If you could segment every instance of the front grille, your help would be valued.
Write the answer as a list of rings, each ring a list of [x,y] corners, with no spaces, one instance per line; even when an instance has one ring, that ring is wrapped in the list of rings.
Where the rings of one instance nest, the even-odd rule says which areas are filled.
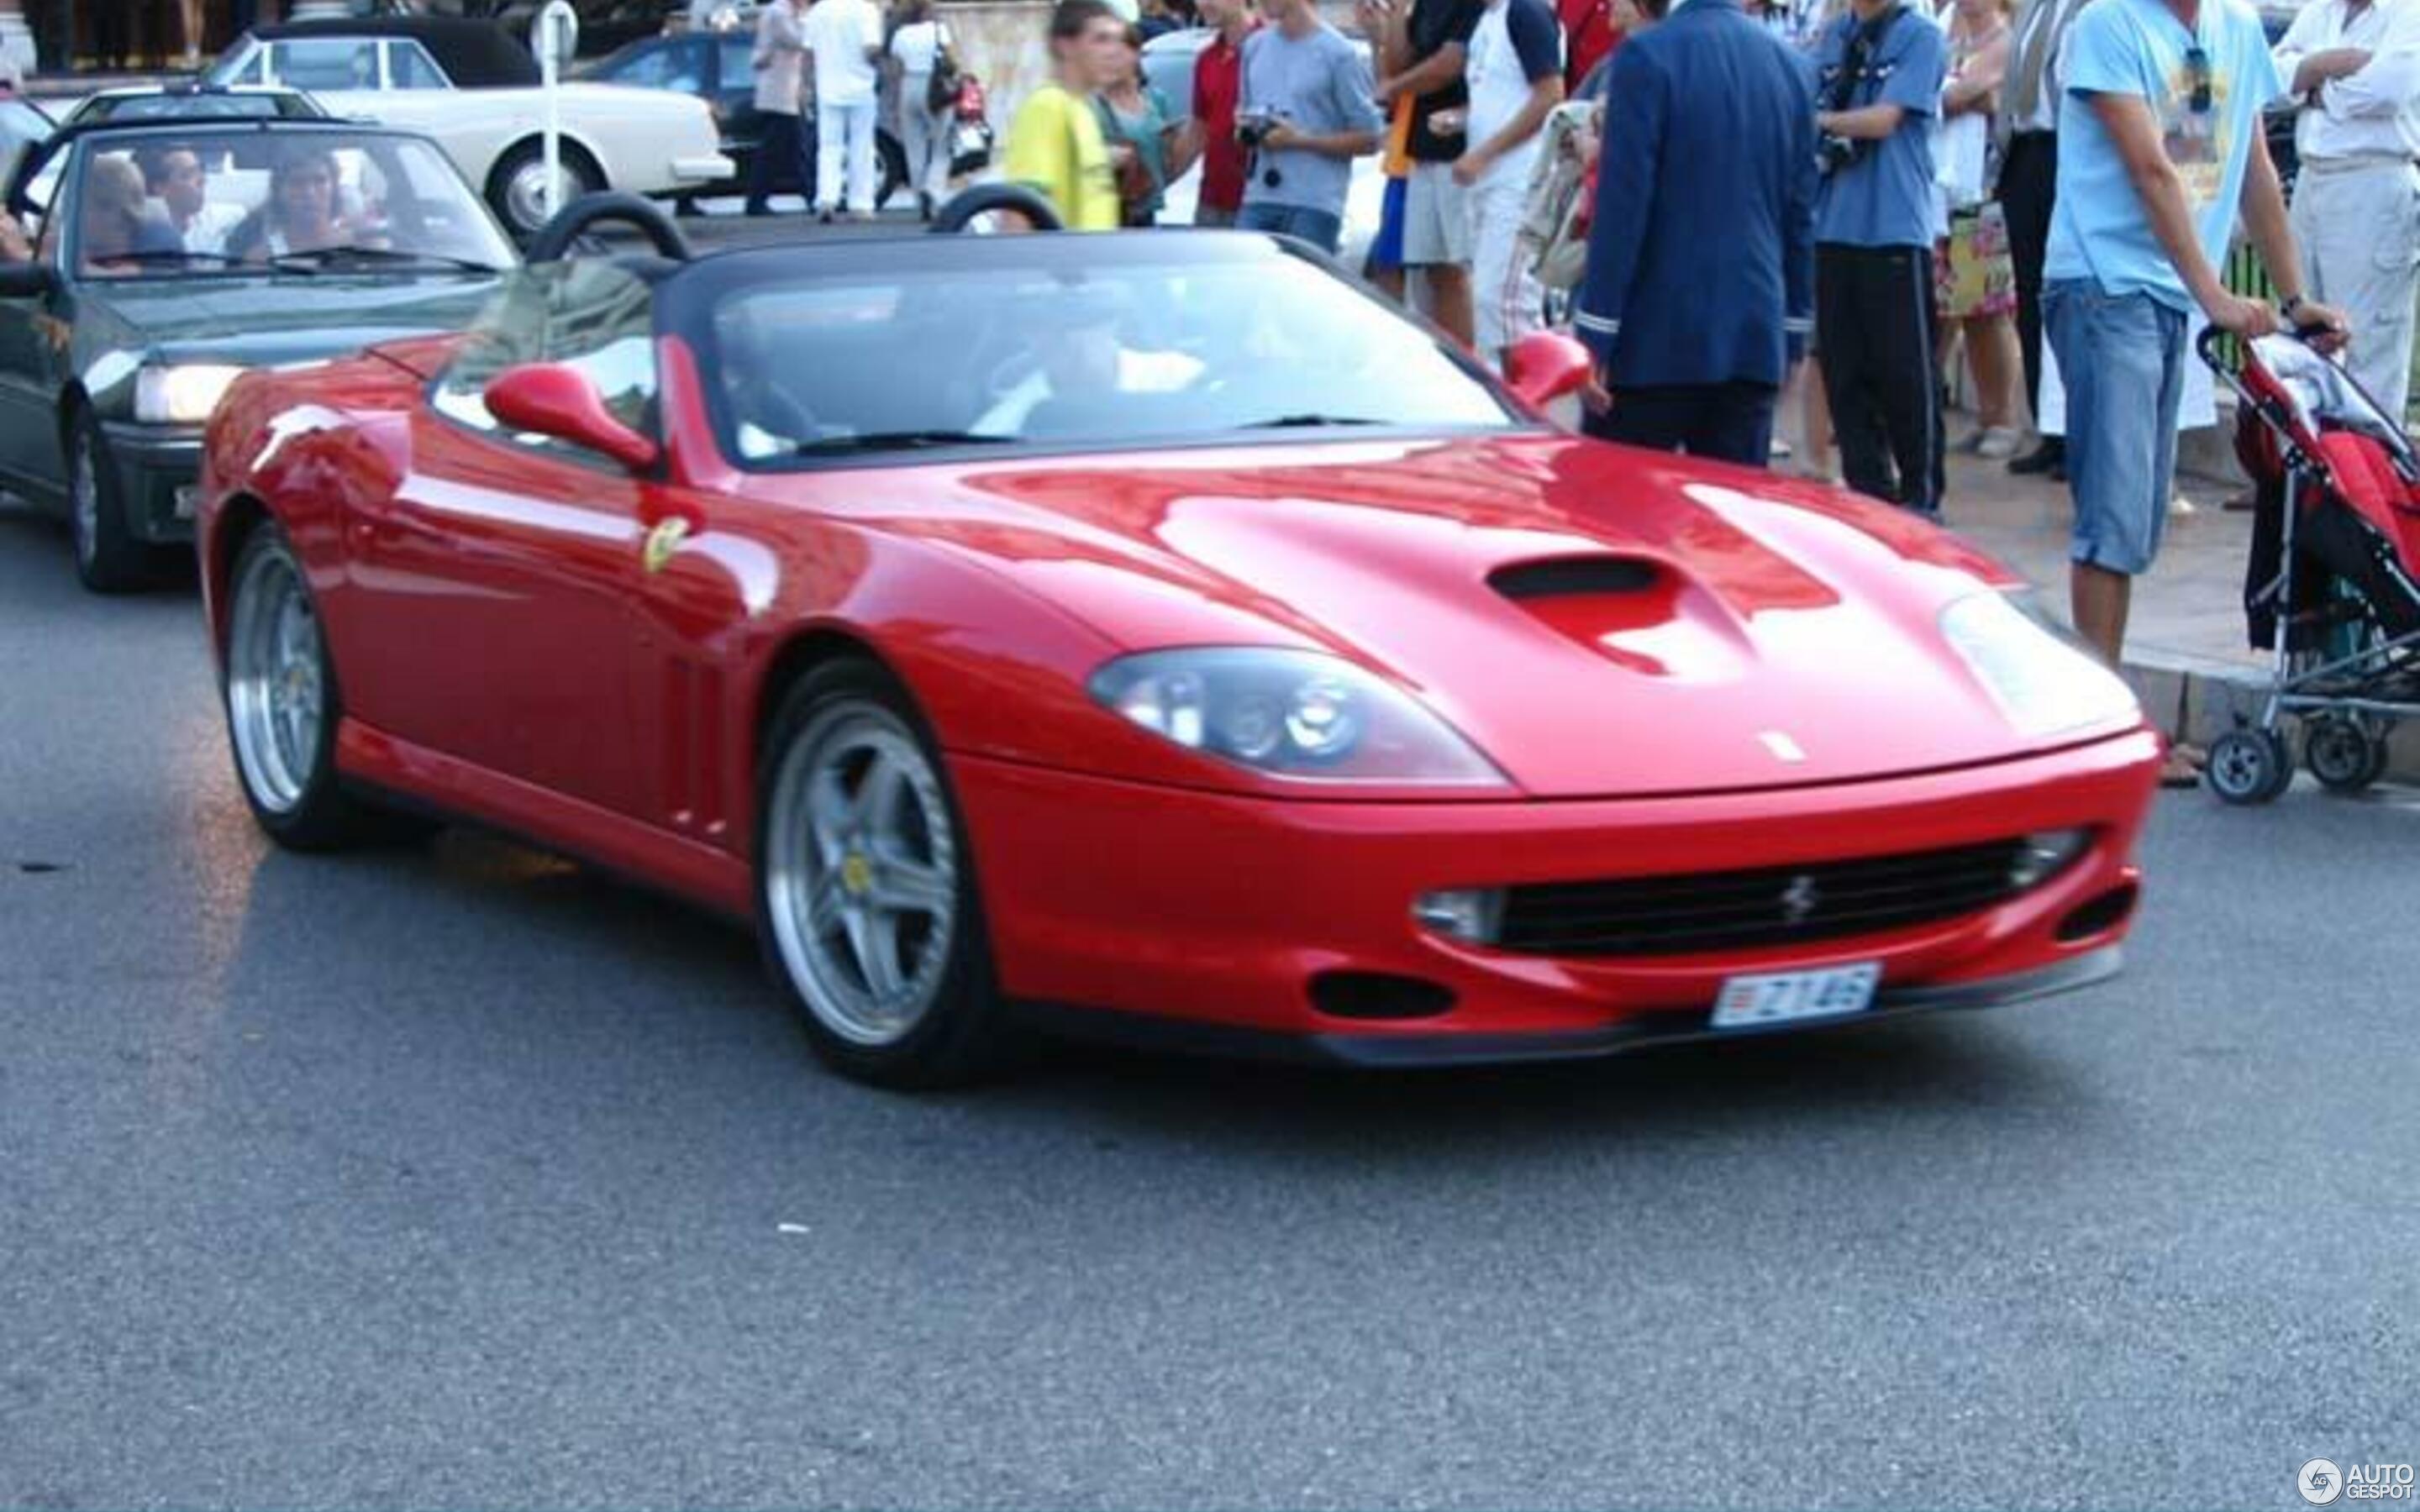
[[[1869,933],[1959,918],[2001,903],[2020,891],[2010,878],[2026,842],[2013,839],[1920,853],[1730,872],[1508,887],[1499,948],[1528,953],[1576,956],[1645,956],[1716,952],[1791,945]]]

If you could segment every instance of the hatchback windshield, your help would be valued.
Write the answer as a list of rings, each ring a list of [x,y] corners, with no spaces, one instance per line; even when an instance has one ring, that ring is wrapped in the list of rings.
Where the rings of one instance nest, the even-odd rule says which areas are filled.
[[[421,138],[376,132],[233,129],[151,132],[97,140],[78,156],[74,192],[52,203],[71,208],[66,248],[80,276],[162,278],[446,268],[489,270],[512,265],[511,246],[442,154]]]
[[[985,239],[992,256],[924,266],[908,256],[826,276],[774,277],[733,284],[712,306],[706,372],[717,374],[723,446],[742,463],[774,467],[800,459],[941,446],[1029,443],[1062,449],[1358,426],[1464,429],[1508,426],[1516,419],[1491,388],[1429,333],[1311,262],[1247,238],[1160,238],[1156,255],[1078,259],[1063,255],[1071,239]],[[1048,260],[1023,264],[1015,243],[1053,241]]]

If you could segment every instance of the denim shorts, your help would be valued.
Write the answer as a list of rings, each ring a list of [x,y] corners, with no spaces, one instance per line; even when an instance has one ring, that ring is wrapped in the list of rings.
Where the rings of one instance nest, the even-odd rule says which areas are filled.
[[[2045,285],[2042,299],[2045,323],[2066,393],[2066,464],[2075,507],[2070,559],[2130,577],[2149,571],[2162,542],[2174,477],[2189,323],[2185,313],[2143,293],[2109,295],[2093,280],[2057,280]]]
[[[1339,251],[1342,220],[1339,213],[1305,207],[1264,202],[1245,204],[1239,211],[1234,224],[1237,228],[1289,236],[1306,240],[1332,256]]]

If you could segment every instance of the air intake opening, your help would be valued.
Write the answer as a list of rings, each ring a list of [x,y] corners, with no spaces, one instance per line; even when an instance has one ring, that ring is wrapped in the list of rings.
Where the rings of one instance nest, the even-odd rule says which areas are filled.
[[[2122,924],[2131,917],[2138,900],[2139,888],[2136,884],[2128,883],[2102,894],[2078,907],[2062,919],[2055,932],[2055,938],[2062,943],[2073,943],[2102,933]]]
[[[1488,584],[1506,597],[1517,601],[1541,598],[1643,592],[1655,585],[1661,574],[1654,563],[1609,555],[1544,560],[1505,566],[1490,574]]]
[[[1309,986],[1313,1008],[1330,1017],[1362,1020],[1405,1020],[1435,1017],[1449,1012],[1454,1005],[1455,995],[1446,987],[1423,980],[1375,972],[1332,971],[1315,975]]]

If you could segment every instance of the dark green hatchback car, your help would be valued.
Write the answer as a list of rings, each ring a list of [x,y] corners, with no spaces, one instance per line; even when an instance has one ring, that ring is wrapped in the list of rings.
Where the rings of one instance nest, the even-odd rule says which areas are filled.
[[[441,149],[423,136],[355,123],[256,119],[70,127],[20,163],[6,191],[12,225],[0,228],[0,485],[69,517],[81,579],[103,593],[140,584],[191,532],[191,505],[205,424],[220,394],[244,368],[300,367],[380,343],[461,328],[517,259],[512,245]]]

